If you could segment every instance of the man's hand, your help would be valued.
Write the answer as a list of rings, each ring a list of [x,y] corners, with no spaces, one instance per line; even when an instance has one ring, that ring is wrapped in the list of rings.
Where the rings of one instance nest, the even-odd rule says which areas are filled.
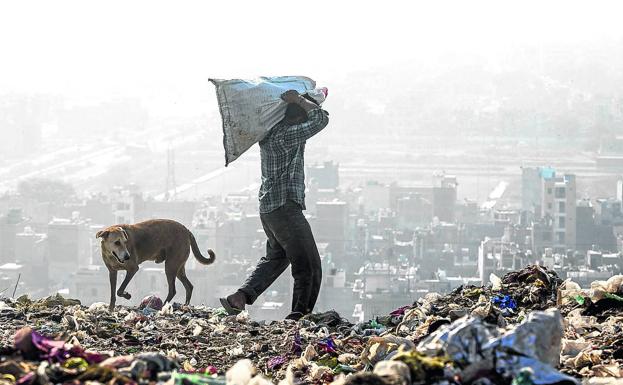
[[[300,102],[301,97],[297,90],[288,90],[281,95],[281,99],[285,101],[287,103],[296,103]]]

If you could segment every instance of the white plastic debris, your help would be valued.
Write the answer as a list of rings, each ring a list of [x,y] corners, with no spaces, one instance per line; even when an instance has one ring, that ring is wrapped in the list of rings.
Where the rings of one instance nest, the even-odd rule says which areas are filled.
[[[170,302],[164,305],[161,310],[157,313],[159,316],[164,315],[172,315],[173,313],[173,308]]]
[[[255,369],[252,362],[248,359],[244,359],[239,361],[230,368],[226,373],[226,381],[228,385],[248,385],[250,381],[253,377],[255,373]]]
[[[411,383],[411,378],[410,369],[408,365],[403,362],[399,361],[388,361],[384,360],[377,363],[374,368],[373,372],[378,375],[382,377],[386,378],[390,380],[392,384],[396,384],[407,385]]]
[[[317,351],[316,350],[313,345],[309,344],[305,349],[301,356],[302,360],[307,363],[312,362],[318,355]]]
[[[236,321],[240,323],[247,323],[249,320],[249,314],[246,310],[236,315]]]
[[[139,314],[133,311],[130,311],[124,318],[124,322],[130,322],[139,317]]]
[[[492,290],[494,291],[498,291],[502,289],[502,282],[500,278],[496,275],[493,273],[491,273],[489,277],[489,279],[492,285]]]
[[[257,376],[253,377],[247,385],[273,385],[273,383],[263,376],[261,375],[255,375]]]
[[[562,339],[561,348],[561,361],[563,361],[567,358],[571,357],[571,356],[575,357],[583,350],[591,348],[591,343],[584,340],[585,339],[581,337],[576,340],[566,339]]]
[[[227,350],[227,354],[232,357],[240,357],[244,355],[244,350],[242,346],[238,346]]]
[[[70,315],[65,315],[62,322],[69,330],[76,331],[80,330],[80,324],[76,318],[74,316]]]
[[[326,366],[320,366],[312,362],[310,370],[310,374],[309,376],[311,380],[315,381],[319,381],[325,376],[328,374],[332,373],[332,369]]]
[[[343,353],[338,356],[338,362],[343,363],[341,364],[351,365],[355,364],[358,360],[359,358],[360,357],[356,355],[351,353]]]
[[[95,302],[88,307],[88,311],[91,312],[97,313],[104,312],[108,311],[109,307],[109,305],[103,302]]]
[[[558,287],[557,292],[557,305],[561,306],[570,302],[574,301],[576,296],[587,296],[590,294],[585,291],[581,289],[580,285],[574,282],[569,279],[567,279]]]
[[[511,379],[527,368],[531,368],[533,372],[531,379],[535,384],[551,384],[560,382],[579,383],[574,379],[555,370],[559,363],[562,333],[563,333],[562,317],[558,309],[550,309],[546,311],[535,311],[529,314],[526,320],[508,331],[485,323],[479,318],[462,318],[449,325],[445,325],[424,339],[417,347],[418,352],[429,355],[447,354],[450,359],[465,368],[462,373],[464,381],[470,382],[476,379],[483,369],[494,370],[499,374]]]

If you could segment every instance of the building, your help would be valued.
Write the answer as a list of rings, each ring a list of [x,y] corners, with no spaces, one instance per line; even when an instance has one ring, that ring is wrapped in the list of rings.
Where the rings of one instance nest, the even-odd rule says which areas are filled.
[[[22,232],[16,234],[15,251],[16,257],[16,261],[24,266],[22,279],[28,287],[33,297],[39,292],[45,295],[49,292],[49,274],[48,243],[47,234],[37,233],[30,227],[26,226]]]
[[[556,252],[564,252],[568,249],[576,249],[576,182],[575,175],[569,174],[557,176],[555,172],[547,175],[542,174],[542,192],[541,217],[549,219],[553,230],[553,247]]]
[[[435,186],[432,189],[433,217],[437,217],[439,221],[450,223],[455,222],[456,216],[457,188],[458,184],[455,176],[447,175],[442,175],[436,179],[438,179]]]
[[[96,265],[85,266],[75,271],[68,285],[70,298],[75,298],[80,300],[82,304],[88,306],[95,302],[103,302],[108,303],[110,299],[110,285],[107,267]],[[134,297],[132,280],[127,289]],[[118,276],[118,286],[121,282],[123,277],[123,271]],[[117,297],[117,303],[125,301],[122,297]]]
[[[478,275],[482,285],[488,284],[491,272],[499,275],[500,272],[514,270],[520,268],[521,260],[521,256],[516,245],[503,239],[495,239],[487,237],[482,241],[478,251]]]
[[[413,194],[415,195],[399,198],[397,202],[396,216],[397,224],[401,229],[414,229],[418,227],[422,227],[427,225],[431,222],[433,214],[433,207],[431,203],[418,194]]]
[[[94,224],[98,224],[104,227],[118,223],[125,223],[123,222],[117,222],[115,217],[113,214],[113,206],[109,200],[102,196],[98,196],[91,198],[89,198],[82,202],[73,204],[66,204],[64,208],[66,209],[62,216],[70,216],[72,212],[76,211],[80,213],[80,217],[89,219]],[[123,208],[121,207],[114,207],[115,210]],[[50,218],[46,218],[48,222]]]
[[[603,225],[623,225],[623,219],[622,202],[614,198],[609,198],[605,199],[595,199],[595,218],[597,223]]]
[[[388,209],[390,206],[390,186],[376,181],[369,181],[361,188],[361,203],[366,213],[372,213],[382,209]]]
[[[327,252],[331,254],[333,261],[338,260],[344,257],[346,252],[347,240],[349,237],[348,224],[349,212],[347,202],[339,201],[333,201],[331,202],[317,202],[316,207],[316,216],[312,223],[313,231],[316,242],[321,243],[328,243]]]
[[[56,218],[49,223],[48,228],[49,256],[49,272],[50,276],[56,283],[63,284],[78,268],[90,265],[92,258],[92,238],[94,238],[89,226],[83,221],[78,218],[66,219]]]
[[[246,257],[252,249],[257,240],[265,240],[266,237],[262,229],[261,221],[258,214],[251,214],[237,213],[229,212],[226,219],[220,221],[216,226],[214,232],[215,238],[209,247],[215,249],[220,258]]]
[[[0,263],[14,262],[16,258],[16,254],[15,250],[17,234],[23,230],[27,222],[23,217],[21,209],[10,209],[6,215],[0,217]]]
[[[433,199],[433,186],[429,185],[423,185],[404,183],[392,183],[389,187],[389,208],[395,211],[397,208],[397,204],[399,199],[407,197],[418,196],[434,204]],[[439,184],[438,187],[444,187]]]
[[[577,202],[576,211],[576,250],[582,252],[586,252],[591,249],[595,243],[595,239],[593,238],[595,226],[595,211],[592,202],[588,199],[582,199]]]
[[[551,249],[553,246],[553,237],[552,220],[547,219],[543,219],[532,223],[530,235],[531,241],[531,250],[538,255],[542,254],[546,249]]]
[[[542,189],[541,178],[541,168],[522,167],[522,184],[521,188],[522,210],[534,213],[540,216],[541,206]]]
[[[334,161],[329,161],[322,164],[315,164],[307,168],[307,176],[308,180],[312,181],[316,184],[318,189],[337,189],[339,186],[339,164],[332,162]]]
[[[132,185],[127,188],[116,187],[113,191],[111,200],[113,219],[113,224],[131,224],[136,222],[137,206],[139,205],[140,197],[138,186]]]
[[[466,199],[458,204],[457,205],[456,220],[460,223],[475,223],[479,222],[480,218],[480,210],[477,202],[473,200]]]

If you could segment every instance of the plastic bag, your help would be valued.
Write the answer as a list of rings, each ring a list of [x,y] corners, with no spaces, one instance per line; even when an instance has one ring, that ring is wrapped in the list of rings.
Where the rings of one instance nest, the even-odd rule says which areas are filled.
[[[551,309],[546,311],[537,311],[530,313],[525,321],[510,330],[500,329],[485,323],[478,318],[462,318],[449,325],[445,325],[421,341],[417,348],[419,352],[431,356],[445,355],[462,368],[460,376],[467,383],[483,377],[483,373],[494,371],[506,378],[514,378],[525,368],[531,368],[533,372],[531,380],[534,384],[541,385],[559,383],[578,384],[576,380],[555,370],[559,360],[560,347],[563,330],[561,313],[557,310]]]
[[[273,126],[283,119],[287,105],[280,97],[285,91],[293,89],[302,94],[308,93],[320,104],[325,101],[326,91],[314,90],[316,86],[315,81],[309,78],[300,76],[285,76],[283,77],[262,77],[251,80],[234,79],[230,80],[209,79],[216,87],[217,99],[222,120],[224,138],[225,160],[226,166],[235,160],[253,145],[263,139]]]

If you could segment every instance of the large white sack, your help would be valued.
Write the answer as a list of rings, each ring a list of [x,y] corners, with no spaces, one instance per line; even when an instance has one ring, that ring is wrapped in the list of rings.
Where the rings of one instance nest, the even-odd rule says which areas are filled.
[[[300,76],[283,76],[281,77],[261,77],[253,80],[233,79],[229,80],[209,79],[215,85],[222,121],[224,138],[225,162],[226,166],[235,160],[253,145],[263,139],[273,126],[283,119],[287,105],[280,97],[285,91],[293,89],[302,94],[307,92],[312,93],[316,85],[315,81],[309,78]]]

